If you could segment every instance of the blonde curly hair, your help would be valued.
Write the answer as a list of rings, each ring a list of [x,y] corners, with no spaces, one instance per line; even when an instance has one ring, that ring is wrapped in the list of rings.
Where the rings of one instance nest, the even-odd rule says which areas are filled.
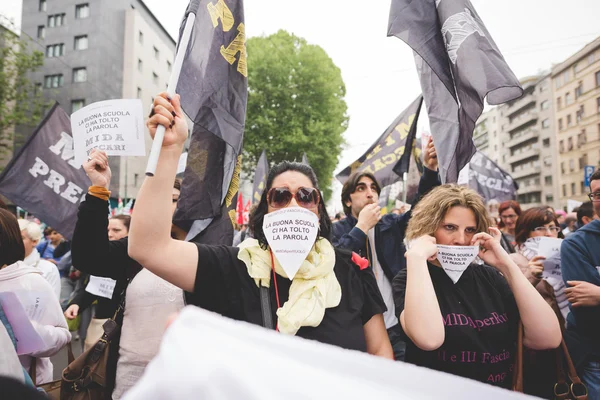
[[[477,232],[488,232],[489,224],[489,216],[485,205],[481,196],[475,191],[466,187],[453,184],[447,184],[435,188],[420,200],[413,210],[406,232],[406,239],[410,241],[418,238],[424,235],[433,235],[442,222],[446,214],[452,207],[459,206],[472,210],[475,215],[477,226]]]

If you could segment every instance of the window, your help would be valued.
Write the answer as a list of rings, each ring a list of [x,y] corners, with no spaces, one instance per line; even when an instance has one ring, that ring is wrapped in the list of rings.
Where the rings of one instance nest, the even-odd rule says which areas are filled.
[[[138,42],[141,44],[143,44],[143,33],[140,31],[139,30],[138,37]]]
[[[159,50],[155,47],[153,47],[154,55],[155,59],[157,59],[158,60],[160,55]]]
[[[79,4],[75,6],[75,18],[77,19],[81,19],[88,18],[89,16],[89,5],[90,4],[87,3],[83,4]]]
[[[558,75],[558,76],[554,78],[554,82],[556,90],[562,86],[562,79],[561,75]]]
[[[600,71],[597,71],[595,74],[596,86],[600,86]]]
[[[567,195],[567,193],[566,184],[563,184],[562,187],[563,197],[566,197]]]
[[[571,183],[571,194],[574,195],[576,194],[576,185],[575,183]]]
[[[139,175],[140,174],[136,173],[134,175],[134,187],[137,187],[138,185],[138,181]]]
[[[561,173],[564,174],[565,172],[565,166],[564,162],[561,162]]]
[[[549,138],[545,138],[544,140],[543,138],[543,147],[546,148],[550,147],[550,140]]]
[[[48,16],[48,27],[56,27],[63,26],[65,21],[65,14],[63,13],[61,14],[56,14]]]
[[[75,83],[86,82],[87,80],[87,71],[85,67],[81,68],[77,68],[73,69],[73,82]]]
[[[171,72],[172,66],[172,65],[170,61],[167,61],[167,66],[168,72]]]
[[[553,201],[553,196],[552,194],[548,194],[544,197],[546,198],[546,203],[552,203]]]
[[[567,150],[570,151],[573,149],[573,138],[571,137],[569,137],[568,140]]]
[[[138,59],[138,71],[140,71],[141,72],[143,68],[143,63],[141,59]]]
[[[545,129],[549,128],[550,126],[550,120],[548,119],[546,119],[542,121],[542,128]]]
[[[569,160],[569,168],[570,172],[573,172],[575,169],[575,163],[574,159],[570,159],[572,160]]]
[[[544,157],[544,166],[551,166],[552,164],[552,156],[548,156]]]
[[[575,99],[579,98],[583,93],[583,88],[581,80],[578,85],[575,89]]]
[[[38,26],[37,31],[37,38],[40,39],[44,39],[45,37],[45,26],[41,25],[43,26]]]
[[[541,110],[545,110],[549,108],[549,101],[545,100],[547,101],[544,101],[540,104]]]
[[[596,100],[597,104],[597,113],[600,113],[600,98],[599,96]]]
[[[47,88],[55,88],[62,87],[64,82],[62,74],[56,74],[54,75],[46,75],[44,78],[44,87]]]
[[[557,109],[560,110],[562,106],[561,102],[561,98],[559,98],[561,97],[557,98],[556,103],[557,101]]]
[[[141,99],[142,95],[142,90],[139,86],[137,89],[137,98],[140,99]]]
[[[579,148],[587,143],[586,129],[582,129],[582,132],[578,134],[577,139],[577,147]]]
[[[157,74],[153,72],[152,76],[153,78],[153,82],[154,84],[158,84],[158,76]]]
[[[580,181],[580,193],[583,194],[585,193],[585,189],[584,182],[582,181]]]
[[[564,84],[567,84],[569,82],[570,78],[570,70],[568,69],[564,71],[563,76],[563,80]]]
[[[584,117],[585,116],[584,105],[581,105],[577,111],[576,112],[576,122],[579,123]]]
[[[573,100],[571,95],[570,92],[567,92],[565,95],[565,105],[567,106],[573,103]]]
[[[581,157],[578,159],[579,169],[582,170],[583,170],[585,163],[584,165],[584,161],[583,157]]]
[[[45,12],[47,8],[47,5],[46,0],[39,0],[39,11],[41,12]]]
[[[594,53],[591,53],[588,57],[588,65],[589,65],[593,64],[595,60]]]
[[[71,100],[72,113],[84,107],[85,105],[85,100],[81,99]]]
[[[572,118],[570,114],[568,115],[567,116],[567,127],[571,127],[572,125]]]
[[[56,44],[47,46],[46,49],[46,57],[50,58],[53,57],[58,57],[64,55],[64,44],[60,43],[62,44]]]
[[[546,176],[545,179],[545,185],[547,185],[551,186],[552,184],[552,176]]]
[[[74,40],[74,49],[77,50],[84,50],[88,48],[88,37],[87,35],[83,35],[81,36],[76,36]]]
[[[559,130],[563,130],[563,121],[561,117],[558,121]]]

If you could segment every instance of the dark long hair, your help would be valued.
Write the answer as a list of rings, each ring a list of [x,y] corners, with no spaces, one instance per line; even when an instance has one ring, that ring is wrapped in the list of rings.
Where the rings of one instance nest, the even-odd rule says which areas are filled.
[[[520,246],[528,239],[531,232],[535,230],[536,227],[542,226],[551,222],[554,222],[556,226],[560,226],[556,218],[555,214],[546,207],[534,207],[523,212],[519,217],[516,224],[515,233],[515,242]]]
[[[284,161],[270,169],[267,179],[266,186],[263,192],[259,203],[249,216],[249,228],[263,249],[267,249],[268,245],[265,234],[262,229],[264,217],[268,212],[267,193],[272,187],[273,182],[276,177],[287,171],[295,171],[301,173],[309,178],[314,188],[319,190],[317,177],[311,167],[305,164],[294,162]],[[326,210],[325,203],[321,194],[318,208],[318,212],[320,229],[319,236],[329,240],[331,232],[331,222]]]
[[[21,233],[16,217],[11,213],[8,210],[0,208],[0,266],[14,264],[15,262],[24,260],[25,256],[25,250]]]

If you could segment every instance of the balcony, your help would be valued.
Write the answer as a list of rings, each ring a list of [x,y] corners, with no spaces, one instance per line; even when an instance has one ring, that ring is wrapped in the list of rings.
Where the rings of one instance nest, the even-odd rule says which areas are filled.
[[[509,107],[507,117],[511,117],[516,114],[523,109],[528,106],[535,104],[535,98],[532,94],[528,93],[527,92],[524,96],[517,100]]]
[[[536,128],[530,128],[517,134],[510,140],[505,144],[507,148],[512,148],[520,144],[532,139],[539,137],[539,130]]]
[[[518,193],[520,195],[536,192],[542,192],[542,185],[540,184],[534,184],[525,186],[523,185],[519,186]]]
[[[508,124],[507,131],[511,133],[517,130],[527,124],[538,119],[538,112],[536,108],[532,108],[526,112],[521,114],[517,117],[510,123]]]
[[[510,174],[513,179],[515,180],[526,177],[532,175],[540,174],[541,172],[541,167],[537,166],[539,167],[530,167]]]
[[[523,151],[508,158],[508,160],[507,160],[509,164],[513,164],[515,163],[532,157],[539,156],[540,152],[540,148],[535,148],[524,151]]]

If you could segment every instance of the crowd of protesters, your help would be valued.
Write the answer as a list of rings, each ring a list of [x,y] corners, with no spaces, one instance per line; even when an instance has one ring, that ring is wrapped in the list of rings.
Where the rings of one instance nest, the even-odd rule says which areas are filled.
[[[86,310],[94,309],[80,338],[88,352],[94,349],[105,332],[106,322],[122,312],[120,334],[112,339],[107,365],[106,398],[119,399],[136,384],[157,352],[169,319],[188,303],[231,318],[262,326],[270,318],[279,332],[449,373],[507,389],[513,389],[513,372],[520,342],[536,360],[548,360],[548,352],[565,342],[581,380],[591,399],[600,399],[600,222],[600,171],[591,176],[589,201],[570,214],[544,206],[524,209],[515,201],[504,201],[491,208],[475,191],[461,186],[440,184],[435,145],[430,139],[423,156],[424,170],[414,202],[383,215],[379,206],[380,184],[371,172],[356,172],[345,181],[340,201],[345,213],[329,218],[314,171],[306,164],[285,161],[270,169],[261,199],[231,245],[207,245],[185,240],[185,232],[171,223],[180,190],[180,181],[174,180],[179,158],[188,132],[177,95],[171,99],[164,94],[155,97],[153,111],[146,124],[153,136],[159,124],[167,127],[156,175],[143,181],[132,217],[107,215],[111,174],[106,153],[93,151],[83,166],[92,183],[81,206],[71,242],[49,227],[42,233],[37,222],[18,220],[6,210],[0,210],[0,292],[12,291],[24,297],[28,290],[46,294],[46,313],[31,322],[47,346],[44,350],[21,356],[19,365],[3,362],[0,375],[10,376],[30,386],[52,381],[52,365],[49,359],[72,339],[66,321],[74,321]],[[272,255],[263,227],[265,215],[286,207],[301,207],[317,214],[319,228],[317,240],[292,280]],[[446,273],[438,260],[438,246],[478,246],[478,255],[457,280]],[[525,392],[549,398],[554,394],[546,382],[555,378],[547,367],[530,370]],[[0,345],[7,356],[15,353],[16,345],[11,328],[0,306]],[[538,254],[538,237],[563,238],[561,251],[548,258]],[[106,298],[85,290],[97,276],[114,280],[112,294]],[[266,316],[262,296],[265,292],[270,300]],[[561,273],[553,276],[543,272],[550,268]]]

